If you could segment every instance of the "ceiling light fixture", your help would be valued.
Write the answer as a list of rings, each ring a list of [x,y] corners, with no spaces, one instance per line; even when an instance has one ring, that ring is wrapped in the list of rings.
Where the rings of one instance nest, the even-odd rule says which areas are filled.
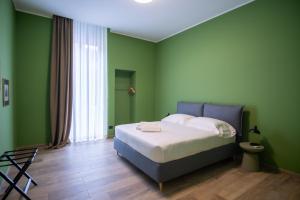
[[[152,0],[134,0],[135,2],[144,4],[152,2]]]

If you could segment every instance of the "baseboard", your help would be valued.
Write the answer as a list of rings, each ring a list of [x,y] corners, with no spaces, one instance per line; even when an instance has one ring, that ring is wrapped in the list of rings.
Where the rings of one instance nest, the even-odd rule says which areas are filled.
[[[107,137],[107,139],[113,139],[114,138],[114,134],[109,134]]]
[[[270,171],[277,172],[281,172],[289,174],[295,176],[300,177],[300,174],[296,172],[293,172],[293,171],[282,168],[277,167],[273,165],[266,163],[264,163],[262,164],[263,168],[264,168]]]
[[[16,150],[21,149],[28,148],[32,148],[45,149],[49,147],[49,145],[43,144],[36,144],[32,145],[26,145],[18,146],[16,149]]]
[[[294,172],[286,169],[280,168],[279,169],[280,171],[291,175],[296,176],[300,178],[300,173]]]

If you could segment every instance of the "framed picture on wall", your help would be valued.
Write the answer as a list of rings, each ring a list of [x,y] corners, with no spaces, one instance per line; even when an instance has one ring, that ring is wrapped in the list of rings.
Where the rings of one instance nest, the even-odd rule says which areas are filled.
[[[9,104],[9,80],[5,79],[2,79],[2,84],[3,88],[2,89],[3,93],[2,97],[3,95],[3,106],[8,106]]]

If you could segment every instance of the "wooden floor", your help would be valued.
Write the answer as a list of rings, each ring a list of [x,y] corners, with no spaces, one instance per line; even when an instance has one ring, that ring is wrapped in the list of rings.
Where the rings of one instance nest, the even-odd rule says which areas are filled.
[[[112,140],[99,142],[71,145],[63,149],[42,151],[39,154],[35,162],[31,167],[29,171],[31,175],[35,178],[39,185],[30,189],[29,194],[33,199],[40,200],[84,200],[93,199],[97,200],[128,199],[133,200],[158,199],[203,200],[242,200],[240,199],[253,200],[263,199],[270,200],[300,200],[300,178],[284,173],[275,173],[260,172],[252,173],[246,172],[239,168],[231,159],[202,169],[198,171],[166,183],[165,183],[163,193],[159,192],[157,184],[126,161],[117,156],[113,148]],[[8,199],[19,200],[19,195],[14,191]]]

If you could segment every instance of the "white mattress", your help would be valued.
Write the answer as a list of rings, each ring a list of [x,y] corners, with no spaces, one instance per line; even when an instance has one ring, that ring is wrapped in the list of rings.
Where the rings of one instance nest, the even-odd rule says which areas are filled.
[[[163,163],[182,158],[195,154],[231,143],[235,143],[235,137],[229,138],[225,138],[219,137],[216,133],[204,132],[197,129],[184,126],[168,122],[161,122],[162,132],[143,132],[136,129],[137,124],[128,124],[116,126],[115,133],[115,137],[127,144],[140,153],[155,162],[159,163]]]

